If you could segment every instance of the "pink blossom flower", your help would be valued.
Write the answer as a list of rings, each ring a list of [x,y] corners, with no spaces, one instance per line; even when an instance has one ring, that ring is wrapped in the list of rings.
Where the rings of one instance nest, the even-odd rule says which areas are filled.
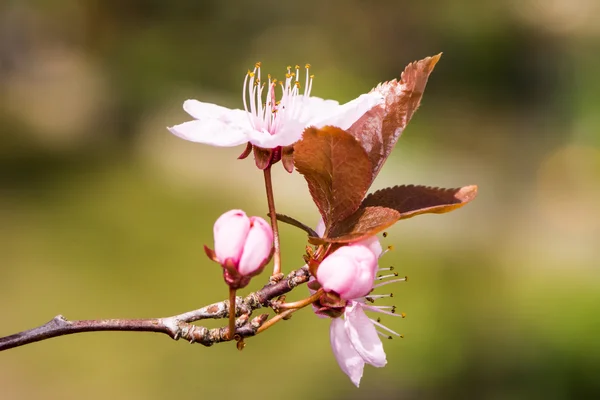
[[[373,282],[377,269],[377,259],[373,253],[368,247],[361,245],[355,245],[351,246],[345,246],[337,250],[323,260],[319,266],[316,278],[323,289],[327,292],[335,292],[341,299],[348,300],[364,296],[372,290]]]
[[[273,232],[271,226],[263,219],[259,217],[249,217],[241,210],[231,210],[220,216],[214,224],[214,252],[205,247],[209,257],[220,263],[224,269],[224,278],[230,287],[241,288],[247,285],[251,277],[260,273],[271,258],[273,243]]]
[[[371,264],[360,261],[370,258],[363,253],[367,249],[372,252],[372,256],[376,261],[383,253],[379,240],[375,236],[339,249],[323,260],[319,267],[316,280],[325,291],[334,290],[346,302],[343,311],[343,318],[335,311],[330,313],[326,304],[313,304],[313,308],[318,316],[326,316],[339,315],[332,319],[330,327],[330,342],[335,358],[343,372],[347,374],[353,383],[358,387],[363,374],[365,363],[377,367],[384,367],[387,362],[380,336],[391,338],[389,334],[400,336],[399,334],[386,327],[376,320],[369,318],[365,311],[379,312],[391,316],[404,316],[395,313],[395,306],[378,306],[370,305],[378,298],[390,297],[390,294],[378,295],[370,294],[374,289],[387,284],[406,280],[406,278],[398,278],[396,273],[375,277],[376,271],[391,271],[392,267],[377,269],[377,261],[374,268]],[[344,249],[349,249],[341,255],[350,257],[356,252],[359,260],[349,260],[345,263],[341,262],[341,257],[333,262],[326,261]],[[321,221],[317,226],[316,232],[322,236],[325,228]],[[315,280],[309,283],[310,292],[315,293]],[[374,283],[388,278],[397,278],[382,283]],[[371,280],[365,283],[365,276],[370,276]],[[363,272],[357,272],[357,268],[362,268]],[[323,273],[320,268],[327,267]],[[352,248],[361,249],[358,252]],[[348,296],[355,293],[354,297]]]
[[[295,66],[295,73],[289,66],[283,82],[268,76],[267,82],[262,82],[260,63],[257,63],[253,71],[248,71],[243,84],[243,98],[244,110],[227,108],[194,100],[186,100],[183,105],[184,110],[194,118],[194,120],[167,128],[174,134],[186,140],[222,147],[235,146],[249,142],[261,148],[274,148],[291,145],[300,139],[305,127],[310,126],[320,127],[331,125],[347,129],[363,115],[372,108],[383,102],[383,95],[376,91],[362,95],[355,99],[342,105],[335,101],[310,96],[313,78],[309,73],[309,65],[305,65],[306,75],[303,94],[300,93],[299,66]],[[281,89],[280,97],[277,101],[276,90],[279,85]]]

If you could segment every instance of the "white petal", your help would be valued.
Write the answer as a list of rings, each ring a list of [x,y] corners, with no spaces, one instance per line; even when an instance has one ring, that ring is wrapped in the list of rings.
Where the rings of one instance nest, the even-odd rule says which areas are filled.
[[[222,147],[230,147],[239,145],[248,142],[247,129],[239,126],[230,125],[218,120],[194,120],[168,128],[170,132],[179,137],[186,140]]]
[[[297,119],[306,126],[312,125],[315,121],[319,121],[326,118],[331,115],[335,114],[340,106],[338,102],[334,100],[328,100],[317,97],[310,96],[308,97],[301,95],[296,99],[297,103],[294,107],[301,107]]]
[[[322,127],[328,125],[336,126],[342,129],[347,129],[362,116],[371,109],[384,101],[384,97],[379,92],[369,92],[371,93],[364,94],[355,99],[336,108],[332,114],[322,116],[323,118],[313,123],[317,127]]]
[[[323,236],[325,232],[325,224],[323,218],[320,218],[320,219],[317,225],[316,226],[315,231],[318,235],[319,237],[323,237]]]
[[[344,321],[340,318],[334,318],[331,323],[330,328],[330,342],[335,357],[342,371],[347,374],[353,383],[358,387],[363,374],[364,362],[362,358],[357,352],[352,345],[344,327]]]
[[[191,99],[187,99],[183,104],[183,109],[195,119],[201,120],[208,119],[216,119],[227,118],[226,116],[235,114],[236,111],[240,111],[245,114],[245,111],[240,110],[230,109],[210,103],[201,102],[197,100]]]
[[[366,315],[360,303],[354,303],[352,307],[347,307],[345,313],[345,321],[344,326],[348,336],[355,350],[363,359],[367,363],[376,367],[383,367],[387,363],[385,354],[382,343],[373,324]]]

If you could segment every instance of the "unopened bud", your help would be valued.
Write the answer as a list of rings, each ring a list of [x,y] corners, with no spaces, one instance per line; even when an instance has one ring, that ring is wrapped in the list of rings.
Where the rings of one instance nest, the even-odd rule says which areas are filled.
[[[259,217],[249,217],[241,210],[231,210],[220,216],[214,224],[214,252],[205,247],[207,254],[213,260],[220,263],[224,270],[224,279],[229,286],[235,289],[245,287],[249,282],[251,277],[260,273],[271,258],[273,246],[273,232],[271,226],[263,219]]]

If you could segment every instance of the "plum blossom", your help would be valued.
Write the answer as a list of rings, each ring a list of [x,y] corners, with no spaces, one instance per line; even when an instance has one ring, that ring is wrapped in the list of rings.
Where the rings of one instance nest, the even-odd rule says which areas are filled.
[[[271,226],[263,219],[259,217],[249,217],[241,210],[230,210],[219,217],[213,226],[214,240],[214,252],[205,246],[205,250],[211,259],[222,264],[225,282],[232,288],[243,288],[249,283],[251,277],[260,273],[271,258],[273,243],[273,232]]]
[[[316,277],[322,288],[327,292],[334,292],[342,299],[349,300],[367,295],[372,290],[373,282],[377,269],[377,258],[368,247],[361,245],[355,245],[353,246],[345,246],[337,250],[332,254],[325,258],[319,266]]]
[[[395,306],[376,306],[372,305],[377,298],[390,297],[391,295],[376,295],[370,294],[375,288],[388,284],[407,280],[401,277],[378,284],[374,284],[385,279],[398,277],[396,273],[374,277],[377,271],[390,271],[393,267],[377,269],[377,262],[374,268],[372,264],[360,261],[370,258],[363,253],[364,249],[371,249],[372,256],[376,261],[383,253],[379,240],[374,236],[339,249],[323,260],[317,272],[316,282],[327,292],[331,292],[335,285],[337,294],[344,301],[343,312],[331,312],[325,302],[312,306],[318,316],[333,316],[330,327],[330,342],[335,358],[343,372],[347,374],[353,383],[358,387],[363,374],[365,363],[377,367],[384,367],[387,362],[380,336],[391,338],[390,334],[400,336],[399,334],[383,325],[378,320],[370,319],[364,311],[378,312],[391,316],[405,316],[395,313]],[[345,264],[342,257],[333,258],[333,262],[327,260],[344,249],[348,249],[343,255],[351,256],[357,253],[359,261],[346,260]],[[319,235],[323,235],[324,227],[320,222],[316,230]],[[347,297],[355,289],[362,293],[351,298]],[[315,280],[309,284],[312,292],[315,287]],[[365,276],[372,276],[367,285],[364,280]],[[324,273],[320,272],[324,265],[326,269]],[[363,271],[356,270],[361,267]],[[362,249],[359,251],[350,249]]]
[[[269,75],[265,83],[261,78],[261,64],[257,63],[253,71],[248,71],[244,80],[242,94],[244,110],[228,108],[195,100],[186,100],[183,105],[184,110],[195,119],[168,128],[170,132],[186,140],[222,147],[230,147],[240,145],[248,142],[261,148],[274,148],[291,145],[301,138],[304,128],[308,126],[322,127],[330,124],[346,130],[363,115],[372,108],[384,101],[383,94],[376,92],[368,93],[342,105],[335,101],[310,96],[314,76],[309,73],[310,65],[305,66],[306,73],[303,92],[301,94],[300,67],[295,65],[295,71],[288,66],[284,81],[279,81]],[[278,85],[282,90],[278,100],[276,94]]]

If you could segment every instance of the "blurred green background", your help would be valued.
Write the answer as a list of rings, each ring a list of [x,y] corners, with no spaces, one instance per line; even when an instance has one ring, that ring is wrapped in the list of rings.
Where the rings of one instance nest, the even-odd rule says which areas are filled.
[[[189,119],[180,106],[187,97],[241,108],[241,86],[246,70],[261,60],[265,71],[283,77],[285,65],[311,63],[315,76],[313,95],[346,102],[381,82],[397,77],[408,62],[444,51],[444,55],[432,75],[422,105],[373,187],[410,183],[450,187],[478,183],[481,195],[471,205],[450,214],[420,216],[397,224],[382,243],[396,247],[380,261],[411,279],[394,287],[394,302],[407,319],[383,318],[386,325],[404,334],[406,338],[384,342],[389,362],[383,370],[367,367],[359,390],[339,369],[329,348],[328,321],[315,318],[308,309],[250,341],[243,353],[226,344],[205,348],[153,334],[97,333],[57,338],[0,353],[0,399],[161,399],[165,398],[328,399],[567,399],[600,397],[600,111],[600,2],[590,0],[412,1],[340,0],[335,1],[135,0],[3,0],[0,11],[0,336],[42,324],[60,312],[71,319],[160,317],[186,311],[227,297],[219,268],[205,259],[201,245],[212,243],[212,223],[224,211],[238,206],[254,216],[267,214],[261,175],[250,160],[234,160],[243,148],[218,149],[183,141],[164,128]],[[278,165],[275,171],[277,209],[313,225],[319,219],[300,174],[287,175]],[[301,266],[305,236],[286,225],[282,228],[285,271]]]

